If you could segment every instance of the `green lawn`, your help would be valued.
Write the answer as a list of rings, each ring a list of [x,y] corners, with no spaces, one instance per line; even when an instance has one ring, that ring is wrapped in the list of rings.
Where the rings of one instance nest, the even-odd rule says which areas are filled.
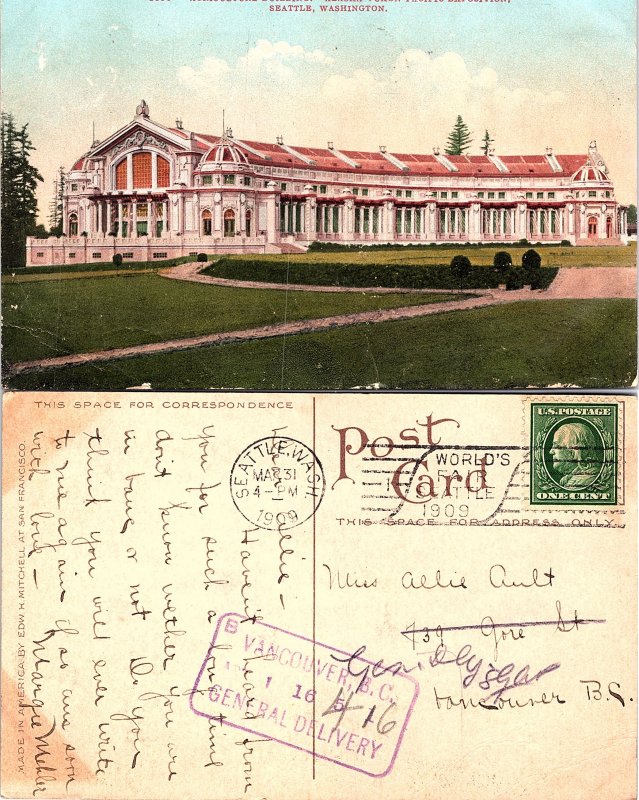
[[[630,386],[636,374],[636,304],[633,300],[531,301],[403,321],[359,326],[323,332],[135,358],[22,375],[11,380],[11,386],[20,389],[121,389],[149,382],[153,389],[241,388],[270,390],[287,389],[344,389],[379,384],[386,388],[419,389],[498,389],[565,384],[600,388]]]
[[[449,264],[454,254],[463,254],[468,256],[474,265],[492,265],[495,253],[499,250],[505,250],[511,254],[513,264],[520,265],[523,253],[529,249],[536,249],[542,259],[542,266],[567,267],[598,267],[605,266],[632,267],[636,266],[637,252],[637,243],[633,242],[623,247],[517,246],[507,244],[489,247],[454,245],[436,246],[420,248],[364,249],[360,251],[347,250],[328,252],[316,252],[288,255],[264,255],[254,256],[255,260],[268,262],[313,263],[392,264]],[[228,260],[253,258],[252,256],[227,256]]]
[[[312,293],[308,292],[237,289],[170,280],[154,274],[134,274],[125,277],[91,278],[29,282],[5,281],[3,285],[4,361],[9,364],[32,359],[189,337],[196,335],[254,327],[282,322],[403,306],[420,305],[460,298],[459,294],[434,294]]]

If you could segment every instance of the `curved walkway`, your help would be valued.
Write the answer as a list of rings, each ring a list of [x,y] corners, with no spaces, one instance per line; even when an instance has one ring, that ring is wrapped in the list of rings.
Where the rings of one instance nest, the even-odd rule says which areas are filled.
[[[286,291],[298,291],[332,293],[416,294],[435,294],[439,293],[448,294],[455,293],[455,289],[371,287],[362,287],[292,284],[268,283],[261,281],[249,281],[221,278],[200,274],[207,265],[200,263],[189,262],[165,270],[161,270],[157,273],[163,277],[180,280],[236,288],[252,288]],[[476,295],[482,295],[491,293],[495,290],[475,289],[467,290]]]
[[[94,363],[157,353],[170,352],[211,345],[223,344],[288,335],[317,332],[365,323],[374,323],[414,318],[522,301],[569,299],[632,298],[636,297],[636,270],[625,268],[561,269],[548,291],[533,291],[526,289],[520,291],[472,290],[476,297],[433,304],[338,315],[322,318],[282,323],[243,330],[224,332],[113,349],[54,357],[16,363],[7,370],[12,375],[45,369]],[[421,292],[430,294],[438,290],[407,290],[341,287],[292,286],[228,280],[199,275],[202,265],[189,263],[161,272],[165,277],[228,286],[303,291],[376,292]]]
[[[542,292],[532,292],[524,290],[524,296],[520,296],[522,292],[507,292],[511,301],[525,299],[581,299],[634,298],[637,294],[637,269],[625,267],[591,267],[575,268],[560,268],[550,288]],[[167,278],[228,287],[299,291],[338,293],[358,292],[408,294],[451,293],[452,289],[422,289],[375,287],[352,287],[271,283],[220,278],[200,274],[206,265],[195,262],[189,262],[164,270],[160,270],[158,274]],[[500,297],[503,293],[493,289],[469,289],[475,295]]]
[[[562,268],[549,288],[544,294],[544,299],[595,299],[624,298],[631,299],[637,297],[637,272],[636,268],[608,267],[592,267],[588,268]]]

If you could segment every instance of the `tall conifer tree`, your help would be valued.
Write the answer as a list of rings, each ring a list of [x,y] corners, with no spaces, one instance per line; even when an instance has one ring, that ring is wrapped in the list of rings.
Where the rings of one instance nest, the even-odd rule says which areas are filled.
[[[447,143],[445,151],[447,155],[460,155],[470,148],[472,137],[470,131],[459,114],[452,130],[448,137]]]
[[[486,130],[482,142],[481,149],[484,155],[488,155],[490,151],[491,147],[494,142],[494,140],[490,135],[487,129]]]
[[[2,184],[1,215],[2,222],[1,243],[2,270],[7,271],[15,267],[24,266],[26,258],[25,238],[35,232],[37,209],[36,189],[38,182],[44,180],[39,172],[30,162],[31,153],[35,149],[29,137],[26,124],[18,128],[12,115],[3,112],[1,118],[1,150],[2,162],[0,175]]]

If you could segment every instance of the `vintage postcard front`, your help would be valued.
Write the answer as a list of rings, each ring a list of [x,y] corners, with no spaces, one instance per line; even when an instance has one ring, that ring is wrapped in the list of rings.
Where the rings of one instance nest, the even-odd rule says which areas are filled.
[[[604,390],[633,386],[637,372],[636,1],[630,0],[103,0],[3,0],[2,185],[3,386],[15,390],[298,390],[487,390],[567,387]]]
[[[634,397],[476,396],[446,396],[25,393],[6,395],[3,475],[2,794],[9,797],[159,798],[269,798],[287,800],[343,798],[626,798],[636,796],[636,410]]]

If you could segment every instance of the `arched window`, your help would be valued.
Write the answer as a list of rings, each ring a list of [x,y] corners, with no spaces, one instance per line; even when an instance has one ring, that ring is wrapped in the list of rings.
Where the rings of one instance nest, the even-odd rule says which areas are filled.
[[[595,238],[597,235],[597,219],[594,215],[588,218],[588,238]]]
[[[606,222],[606,234],[607,238],[612,238],[613,236],[613,221],[611,216],[608,216]]]
[[[76,213],[71,213],[69,216],[69,236],[78,236],[78,217]]]
[[[133,188],[140,189],[157,188],[166,188],[170,186],[170,164],[166,158],[149,152],[137,152],[131,156],[133,173],[132,178]],[[128,160],[125,156],[115,167],[115,188],[119,190],[126,190],[128,186]],[[157,171],[155,188],[153,184],[153,158],[157,158]]]
[[[158,156],[157,159],[157,187],[162,188],[170,187],[170,171],[169,162],[162,157]]]
[[[134,153],[132,160],[133,164],[133,189],[146,188],[151,188],[152,184],[152,156],[150,152]]]
[[[209,236],[212,232],[212,218],[211,211],[207,209],[202,212],[202,235]]]
[[[226,237],[235,236],[235,212],[231,209],[227,209],[224,213],[224,236]]]
[[[117,164],[116,169],[116,189],[124,190],[127,189],[127,161],[125,157],[124,159]]]
[[[248,210],[247,209],[245,218],[246,236],[249,237],[251,236],[251,230],[252,214],[250,210]]]

